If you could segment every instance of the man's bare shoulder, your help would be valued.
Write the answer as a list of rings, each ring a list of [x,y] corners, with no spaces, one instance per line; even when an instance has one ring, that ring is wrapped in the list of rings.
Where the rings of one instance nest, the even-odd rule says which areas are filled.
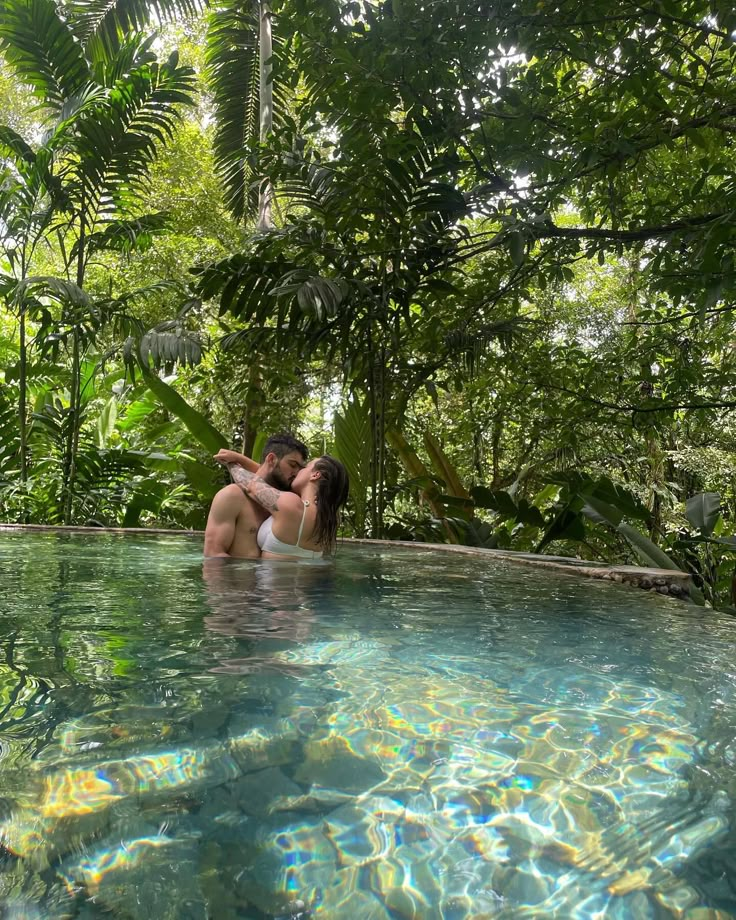
[[[248,501],[242,490],[236,485],[232,484],[222,488],[215,494],[210,507],[207,526],[230,519],[234,521],[239,517],[248,506]]]
[[[236,502],[239,504],[246,502],[246,496],[242,489],[237,484],[229,484],[218,491],[212,501],[225,502]]]

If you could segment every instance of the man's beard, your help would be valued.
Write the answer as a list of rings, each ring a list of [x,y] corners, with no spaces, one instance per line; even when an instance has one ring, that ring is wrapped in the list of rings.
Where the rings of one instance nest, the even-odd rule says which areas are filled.
[[[263,477],[265,481],[268,485],[281,491],[290,491],[291,487],[289,482],[284,477],[281,471],[278,467],[274,467],[267,475]]]

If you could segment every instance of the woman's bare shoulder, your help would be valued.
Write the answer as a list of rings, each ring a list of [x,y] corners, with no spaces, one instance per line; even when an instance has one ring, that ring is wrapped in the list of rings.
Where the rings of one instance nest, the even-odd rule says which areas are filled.
[[[278,501],[278,510],[288,512],[297,511],[301,514],[304,504],[300,496],[292,492],[282,492]]]

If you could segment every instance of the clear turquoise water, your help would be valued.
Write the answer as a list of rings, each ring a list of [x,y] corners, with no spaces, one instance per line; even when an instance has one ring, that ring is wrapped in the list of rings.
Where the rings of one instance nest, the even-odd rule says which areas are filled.
[[[202,566],[199,541],[192,538],[0,534],[0,910],[4,918],[315,918],[458,920],[465,918],[725,918],[736,915],[736,672],[734,619],[632,589],[469,557],[399,549],[341,550],[335,568],[229,561]]]

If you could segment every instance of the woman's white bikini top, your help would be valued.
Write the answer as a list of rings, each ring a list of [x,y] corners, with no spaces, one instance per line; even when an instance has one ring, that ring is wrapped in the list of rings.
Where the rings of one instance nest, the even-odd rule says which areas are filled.
[[[296,543],[295,545],[285,543],[278,539],[272,532],[273,522],[273,517],[269,516],[260,526],[257,536],[257,544],[263,552],[312,560],[323,558],[323,553],[307,549],[299,546],[305,521],[306,510],[310,503],[309,501],[303,501],[304,506]]]

